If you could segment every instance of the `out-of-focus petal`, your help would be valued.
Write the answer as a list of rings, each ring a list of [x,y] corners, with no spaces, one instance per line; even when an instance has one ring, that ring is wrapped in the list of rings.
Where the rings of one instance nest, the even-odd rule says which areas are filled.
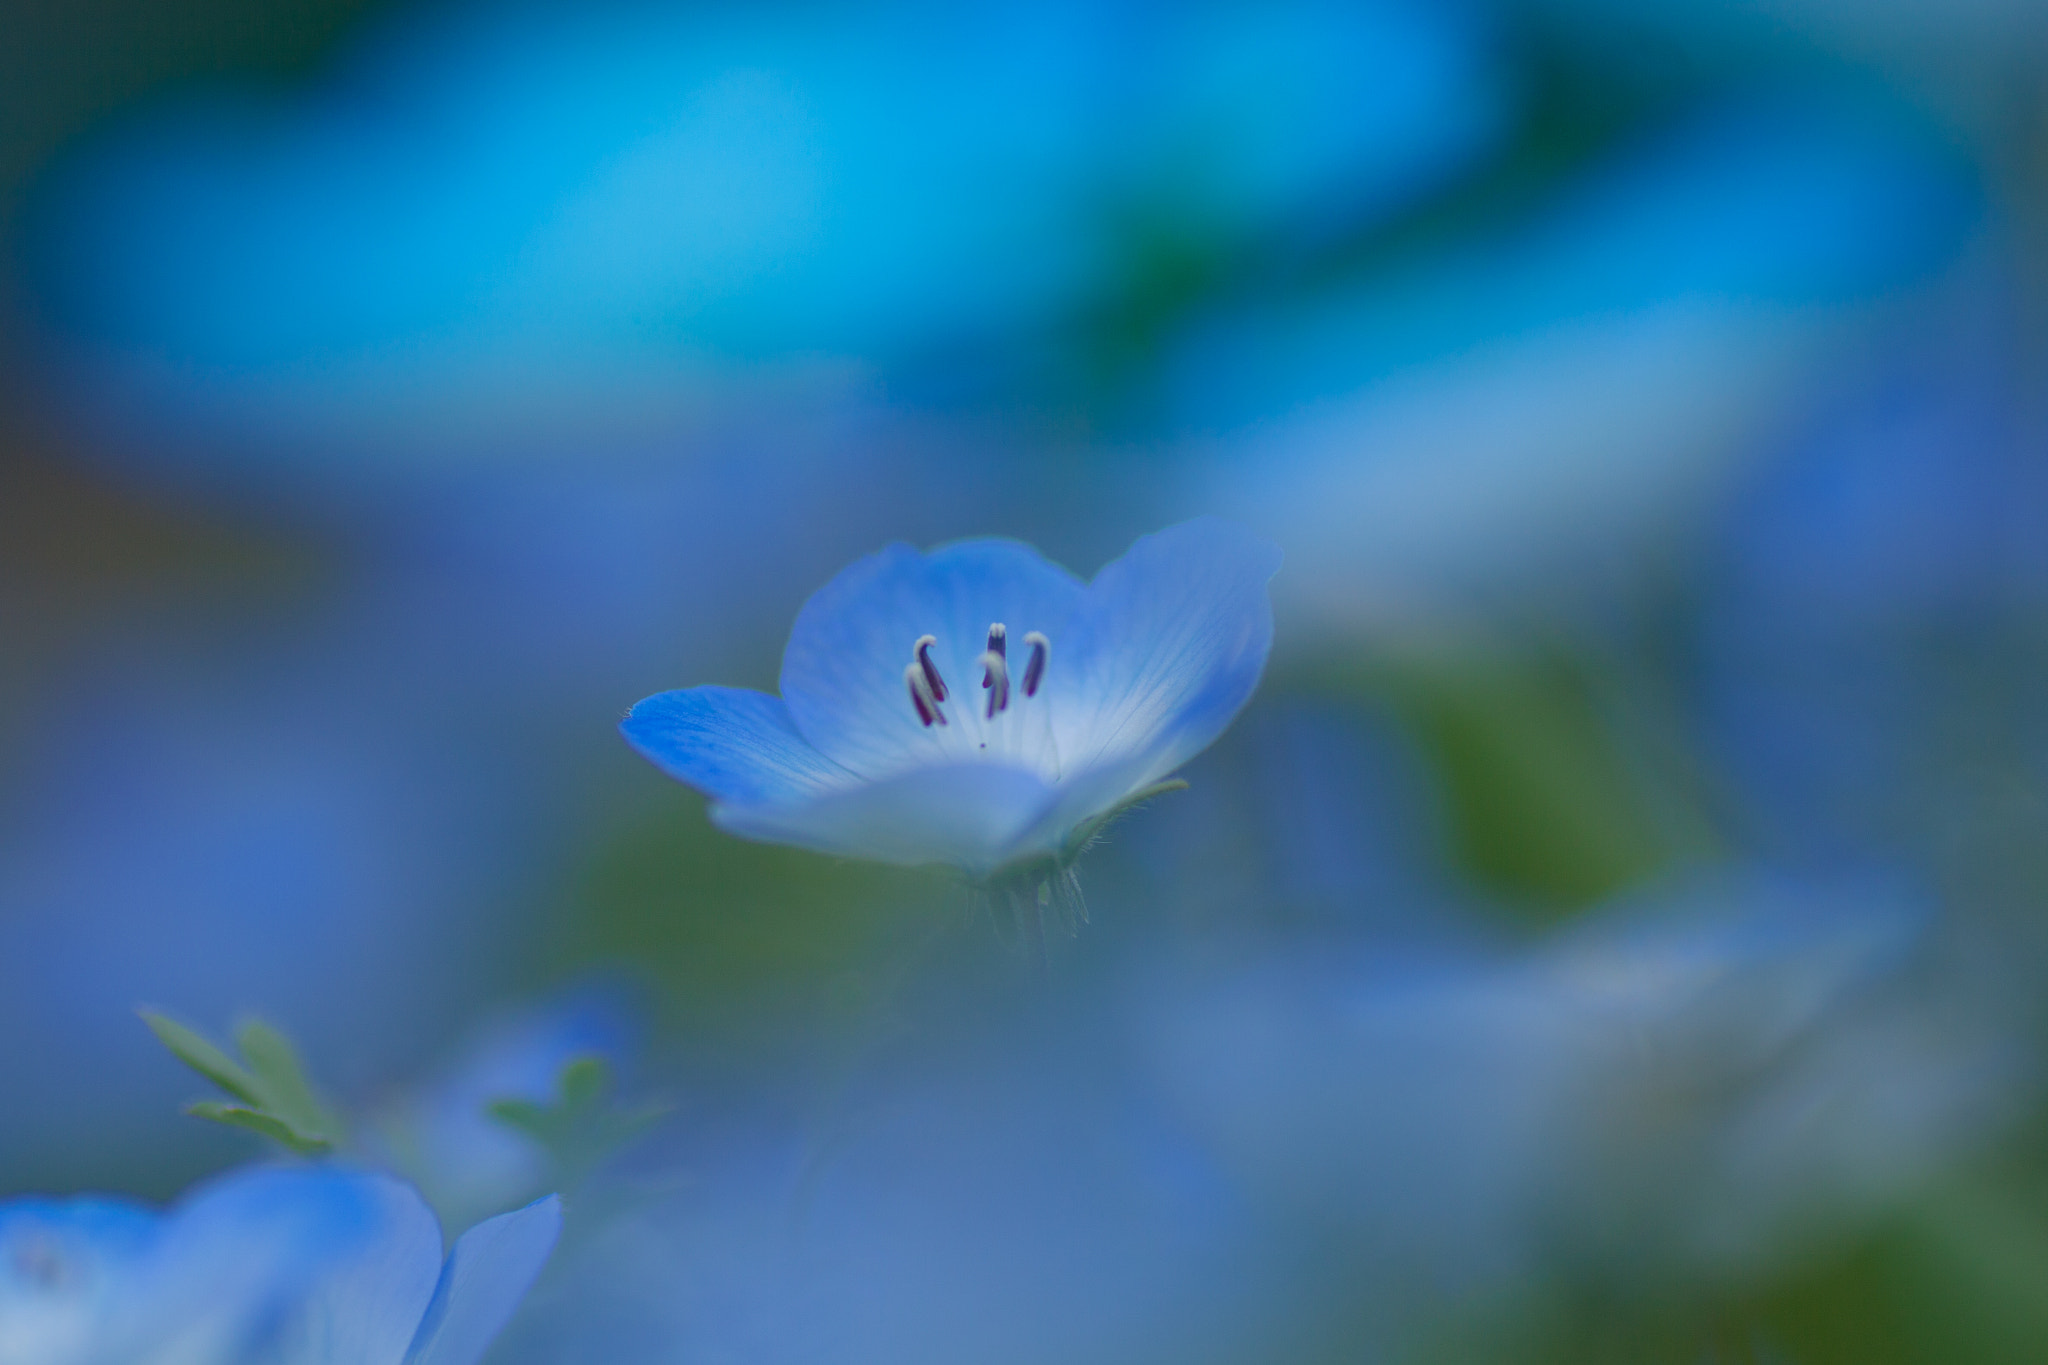
[[[1057,647],[1085,591],[1077,578],[1020,542],[979,538],[923,553],[899,543],[855,562],[810,598],[794,623],[781,668],[780,691],[798,731],[826,757],[865,778],[885,777],[939,757],[935,736],[920,724],[906,693],[903,674],[920,636],[934,635],[933,657],[957,705],[948,707],[949,722],[971,740],[982,730],[978,665],[991,623],[1004,622],[1015,641],[1033,629],[1050,635]]]
[[[84,1359],[96,1332],[133,1282],[139,1266],[156,1240],[160,1218],[153,1210],[121,1200],[89,1197],[69,1200],[23,1199],[0,1204],[0,1365],[59,1365]]]
[[[668,774],[720,800],[744,805],[803,801],[850,780],[850,774],[827,759],[797,731],[782,698],[746,689],[705,686],[659,694],[637,703],[619,728],[633,747]]]
[[[1172,771],[1213,742],[1253,694],[1271,647],[1274,623],[1266,585],[1281,564],[1278,547],[1225,520],[1200,518],[1142,538],[1125,555],[1104,568],[1091,585],[1055,665],[1062,675],[1054,712],[1063,762],[1070,773],[1144,758],[1124,779],[1127,788],[1139,787]]]
[[[278,1322],[287,1317],[327,1272],[358,1254],[381,1232],[383,1213],[366,1181],[326,1169],[255,1167],[231,1172],[192,1191],[164,1219],[153,1245],[125,1283],[112,1290],[85,1353],[67,1358],[93,1365],[211,1365],[238,1360]],[[296,1365],[307,1356],[264,1357]]]
[[[515,1310],[553,1250],[561,1228],[560,1197],[551,1194],[525,1207],[487,1220],[463,1235],[457,1242],[442,1273],[433,1301],[406,1357],[406,1365],[475,1365]]]
[[[401,1365],[434,1294],[443,1263],[439,1221],[411,1186],[381,1176],[350,1177],[359,1186],[374,1223],[358,1249],[317,1277],[311,1293],[295,1308],[282,1331],[277,1358],[282,1365]]]

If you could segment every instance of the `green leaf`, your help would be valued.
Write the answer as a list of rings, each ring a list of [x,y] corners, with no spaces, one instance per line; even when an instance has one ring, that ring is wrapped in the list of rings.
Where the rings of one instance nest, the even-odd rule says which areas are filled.
[[[243,1107],[226,1105],[210,1101],[200,1101],[189,1105],[185,1112],[192,1116],[250,1130],[280,1143],[299,1155],[308,1156],[324,1155],[332,1150],[334,1144],[326,1138],[302,1133],[274,1115]]]
[[[233,1105],[204,1100],[186,1108],[189,1115],[259,1133],[302,1155],[320,1155],[333,1150],[343,1129],[316,1095],[291,1044],[277,1029],[258,1019],[247,1020],[238,1028],[238,1044],[244,1057],[240,1063],[196,1031],[156,1012],[141,1011],[141,1017],[173,1054],[242,1103]]]
[[[252,1018],[240,1025],[237,1038],[242,1053],[258,1084],[259,1106],[303,1133],[324,1137],[337,1131],[339,1127],[314,1093],[294,1048],[278,1030],[261,1020]]]
[[[155,1011],[139,1010],[138,1014],[161,1042],[177,1057],[202,1075],[247,1104],[261,1105],[260,1084],[254,1076],[208,1040],[193,1030]]]

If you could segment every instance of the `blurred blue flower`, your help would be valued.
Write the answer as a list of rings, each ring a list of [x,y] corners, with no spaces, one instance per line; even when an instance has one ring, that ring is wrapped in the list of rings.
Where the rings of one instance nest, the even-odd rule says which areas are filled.
[[[1505,103],[1477,13],[1405,0],[1086,4],[1073,0],[952,7],[896,0],[880,5],[705,7],[521,4],[469,7],[383,32],[312,91],[288,101],[231,93],[158,110],[82,153],[53,179],[29,238],[43,315],[77,346],[87,392],[120,391],[143,401],[155,455],[186,421],[242,440],[251,460],[265,438],[366,460],[379,448],[549,442],[683,421],[746,397],[844,383],[848,361],[890,367],[996,353],[1115,294],[1165,238],[1207,252],[1321,239],[1413,198],[1492,140]],[[210,446],[186,440],[177,458],[198,461]]]
[[[1146,1015],[1160,1082],[1265,1201],[1309,1229],[1336,1230],[1388,1268],[1426,1266],[1450,1286],[1526,1270],[1549,1255],[1751,1265],[1813,1231],[1877,1209],[2016,1109],[2031,1062],[1963,992],[1918,982],[1927,916],[1895,889],[1863,882],[1820,885],[1753,875],[1714,878],[1633,898],[1533,945],[1418,958],[1365,943],[1341,952],[1327,942],[1160,983]]]
[[[476,1365],[518,1307],[553,1250],[561,1228],[561,1201],[554,1195],[472,1226],[443,1256],[442,1230],[431,1210],[411,1187],[381,1176],[349,1176],[376,1218],[368,1237],[326,1266],[254,1357],[264,1365]]]
[[[559,1176],[537,1142],[489,1115],[489,1105],[507,1098],[545,1104],[556,1100],[563,1067],[584,1057],[604,1060],[615,1077],[625,1073],[637,1047],[640,1029],[627,1003],[615,992],[591,985],[563,997],[490,1018],[472,1032],[444,1071],[381,1107],[377,1131],[369,1137],[383,1156],[415,1182],[449,1229],[466,1228],[490,1212],[533,1197]]]
[[[166,1214],[119,1198],[89,1196],[70,1199],[20,1198],[0,1202],[0,1361],[8,1365],[195,1365],[239,1359],[341,1246],[348,1247],[363,1236],[367,1212],[351,1184],[326,1172],[253,1168],[201,1185]]]
[[[457,1242],[444,1267],[440,1230],[416,1194],[394,1181],[327,1169],[257,1167],[231,1173],[196,1189],[167,1213],[109,1197],[0,1202],[0,1361],[10,1365],[474,1365],[517,1305],[554,1245],[560,1209],[553,1197],[482,1224]]]
[[[1265,585],[1280,563],[1275,548],[1226,523],[1204,518],[1143,538],[1087,585],[1017,541],[968,540],[925,554],[899,544],[853,564],[811,598],[797,617],[783,661],[780,696],[718,686],[664,693],[638,703],[621,727],[629,742],[666,771],[712,795],[716,822],[742,836],[903,864],[943,863],[980,880],[1010,866],[1050,859],[1067,866],[1093,822],[1163,779],[1219,736],[1253,692],[1270,649],[1273,623]]]
[[[1928,128],[1880,101],[1828,98],[1809,93],[1722,100],[1600,155],[1503,224],[1486,222],[1301,297],[1259,300],[1193,329],[1166,363],[1160,395],[1167,422],[1182,432],[1184,461],[1170,480],[1147,467],[1142,490],[1165,517],[1224,507],[1278,541],[1293,559],[1285,596],[1335,624],[1402,616],[1530,592],[1561,577],[1609,570],[1617,550],[1652,543],[1723,488],[1773,418],[1807,396],[1873,309],[1951,266],[1983,219],[1971,169]]]

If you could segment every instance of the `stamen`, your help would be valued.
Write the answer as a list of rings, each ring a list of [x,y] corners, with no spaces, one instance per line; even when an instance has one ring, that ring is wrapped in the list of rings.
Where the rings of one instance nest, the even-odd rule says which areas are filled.
[[[919,637],[914,646],[914,658],[922,670],[934,702],[945,702],[949,696],[948,690],[929,652],[937,640],[934,636],[927,634]]]
[[[990,689],[987,703],[986,718],[991,720],[1009,705],[1010,683],[1006,660],[1003,654],[991,649],[981,656],[980,662],[986,671],[987,682],[983,684]]]
[[[1049,660],[1050,645],[1047,636],[1034,630],[1024,637],[1024,643],[1031,650],[1022,677],[1023,694],[1028,698],[1034,697],[1042,683]]]
[[[905,682],[915,711],[922,724],[928,728],[934,725],[945,726],[948,722],[932,694],[922,666],[914,661],[905,669]]]
[[[1006,628],[1001,622],[990,625],[986,650],[1000,661],[1006,662]],[[986,670],[982,684],[985,689],[991,687],[995,676],[993,670]]]

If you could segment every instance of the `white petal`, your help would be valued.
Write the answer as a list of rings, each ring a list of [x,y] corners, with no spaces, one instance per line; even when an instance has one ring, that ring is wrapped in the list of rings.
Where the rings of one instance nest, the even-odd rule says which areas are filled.
[[[1055,799],[1054,788],[1032,772],[1003,763],[970,761],[919,769],[802,803],[743,806],[723,803],[713,808],[712,817],[722,828],[744,837],[798,845],[823,852],[905,865],[944,863],[977,877],[1016,857],[1051,849],[1031,843]]]
[[[1055,667],[1061,674],[1054,712],[1060,750],[1069,774],[1078,779],[1091,769],[1126,769],[1125,791],[1163,778],[1215,740],[1252,696],[1271,647],[1274,623],[1266,585],[1281,562],[1278,548],[1231,523],[1203,517],[1142,538],[1122,557],[1105,567],[1089,587]]]

